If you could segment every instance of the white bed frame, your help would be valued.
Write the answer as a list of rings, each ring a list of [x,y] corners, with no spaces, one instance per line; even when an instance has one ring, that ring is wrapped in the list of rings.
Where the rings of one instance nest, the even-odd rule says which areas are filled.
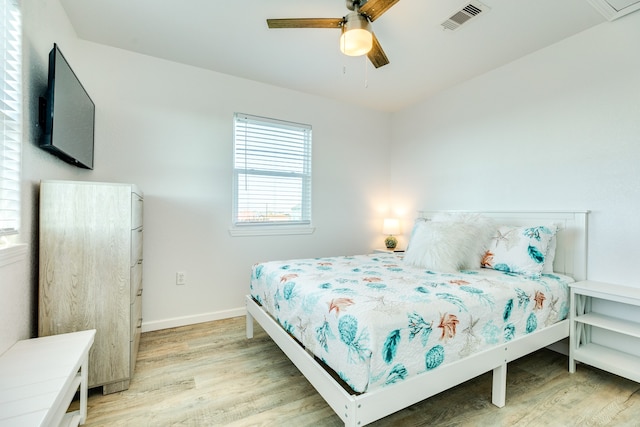
[[[493,371],[492,394],[492,403],[499,407],[505,406],[507,363],[564,339],[569,336],[569,321],[565,320],[543,329],[460,360],[442,366],[432,371],[426,372],[389,387],[381,388],[358,395],[349,393],[295,340],[249,295],[246,298],[247,317],[246,322],[246,338],[253,338],[254,318],[315,388],[348,427],[363,426],[489,371]],[[554,271],[571,276],[577,281],[586,279],[587,245],[587,211],[553,211],[535,212],[513,211],[477,212],[493,218],[498,224],[511,225],[534,225],[556,223],[558,227],[556,255],[554,261]],[[420,211],[419,216],[429,219],[436,212]]]

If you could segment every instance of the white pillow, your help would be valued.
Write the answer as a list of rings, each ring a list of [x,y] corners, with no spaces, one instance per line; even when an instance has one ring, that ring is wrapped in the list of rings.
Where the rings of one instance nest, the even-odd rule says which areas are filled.
[[[414,240],[414,236],[416,232],[420,225],[430,220],[427,219],[422,217],[419,217],[415,219],[414,225],[410,234],[409,239],[407,245],[404,252],[408,252],[410,245],[411,247],[411,242]]]
[[[473,224],[455,221],[428,221],[416,223],[411,239],[404,258],[404,262],[410,265],[440,272],[454,272],[466,267],[466,263],[477,251],[477,240],[479,236],[479,228]]]
[[[551,226],[517,227],[513,226],[501,226],[492,240],[483,260],[483,267],[507,272],[527,275],[536,278],[541,276],[552,238],[556,235],[557,227],[553,225]]]
[[[557,231],[550,240],[548,249],[542,273],[554,273],[553,265],[553,261],[554,262],[557,244]]]
[[[493,219],[474,212],[443,212],[435,215],[431,221],[438,222],[444,221],[455,222],[460,222],[473,225],[476,229],[473,235],[474,237],[473,242],[468,243],[474,245],[473,250],[469,251],[468,255],[463,264],[462,268],[467,269],[476,269],[481,268],[483,258],[493,236],[494,236],[498,226]]]

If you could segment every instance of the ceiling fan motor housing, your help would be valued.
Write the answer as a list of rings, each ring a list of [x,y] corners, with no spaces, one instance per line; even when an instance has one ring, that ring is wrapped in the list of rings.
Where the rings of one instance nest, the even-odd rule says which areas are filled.
[[[359,8],[362,2],[361,0],[346,0],[346,5],[347,9],[354,11],[357,8]]]

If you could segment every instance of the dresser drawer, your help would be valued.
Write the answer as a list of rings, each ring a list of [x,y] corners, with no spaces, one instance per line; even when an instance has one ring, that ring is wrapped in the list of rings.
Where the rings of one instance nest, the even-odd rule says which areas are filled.
[[[136,363],[140,340],[141,334],[141,328],[138,328],[135,335],[134,334],[134,339],[130,343],[130,376],[133,377],[134,372]]]
[[[131,253],[130,266],[132,267],[140,261],[143,257],[143,229],[144,228],[140,227],[131,231]]]
[[[131,193],[131,209],[132,219],[131,217],[132,224],[131,228],[134,229],[141,227],[143,223],[143,200],[142,196],[135,193]]]
[[[142,267],[142,260],[139,260],[130,270],[130,287],[131,291],[130,300],[132,302],[135,300],[136,296],[141,289],[142,291],[142,276],[143,272]]]
[[[142,290],[141,288],[131,305],[131,322],[130,320],[131,332],[130,339],[132,342],[135,338],[136,333],[140,332],[142,321]]]

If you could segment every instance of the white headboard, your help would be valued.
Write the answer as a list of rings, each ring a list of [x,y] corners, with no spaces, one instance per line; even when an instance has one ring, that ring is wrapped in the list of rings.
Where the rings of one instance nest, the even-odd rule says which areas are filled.
[[[500,225],[531,226],[553,224],[558,225],[557,242],[553,271],[573,277],[576,281],[587,280],[587,219],[589,211],[466,211],[418,211],[418,217],[429,220],[436,214],[444,212],[453,213],[475,213],[492,218]]]

